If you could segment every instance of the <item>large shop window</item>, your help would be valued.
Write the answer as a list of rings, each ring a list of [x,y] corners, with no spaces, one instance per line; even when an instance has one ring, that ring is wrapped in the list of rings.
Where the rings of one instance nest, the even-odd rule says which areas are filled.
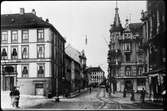
[[[18,31],[12,31],[11,34],[12,34],[11,37],[11,42],[14,43],[12,42],[17,42],[18,40]]]
[[[37,77],[44,77],[44,67],[45,69],[44,64],[38,64],[38,72]]]
[[[37,41],[44,41],[44,30],[42,29],[38,29],[37,32]]]
[[[28,42],[29,40],[29,31],[27,30],[22,30],[22,42]]]
[[[38,45],[37,48],[37,58],[44,58],[44,53],[45,49],[44,51],[44,45]]]
[[[12,49],[11,58],[13,59],[17,59],[18,57],[18,52],[17,54],[18,50],[17,52],[17,47],[13,47]]]
[[[8,39],[8,32],[6,31],[2,31],[1,34],[1,39],[3,43],[5,42],[6,43]]]
[[[1,48],[1,56],[2,60],[5,59],[7,59],[7,47],[3,48]]]
[[[24,59],[28,58],[29,52],[28,48],[29,50],[29,47],[27,46],[22,46],[22,58]]]
[[[28,65],[22,65],[22,77],[28,77]]]

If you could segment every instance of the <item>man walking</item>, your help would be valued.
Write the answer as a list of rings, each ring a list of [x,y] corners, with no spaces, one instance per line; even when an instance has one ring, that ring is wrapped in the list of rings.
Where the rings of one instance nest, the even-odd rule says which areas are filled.
[[[11,100],[11,102],[13,107],[17,107],[18,109],[19,105],[20,93],[18,89],[15,87],[11,90],[10,94]]]
[[[146,92],[144,88],[143,88],[141,92],[141,100],[143,104],[145,100],[145,96]]]

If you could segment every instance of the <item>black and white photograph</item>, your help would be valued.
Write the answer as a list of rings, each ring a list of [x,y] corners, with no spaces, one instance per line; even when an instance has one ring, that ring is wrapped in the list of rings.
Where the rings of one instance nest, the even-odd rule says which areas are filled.
[[[1,109],[4,110],[159,110],[163,110],[167,108],[165,104],[167,99],[166,88],[166,36],[166,5],[164,0],[146,0],[136,1],[129,0],[85,1],[58,1],[1,1],[1,32],[0,49],[1,55],[0,59],[1,63],[0,73],[1,75]]]

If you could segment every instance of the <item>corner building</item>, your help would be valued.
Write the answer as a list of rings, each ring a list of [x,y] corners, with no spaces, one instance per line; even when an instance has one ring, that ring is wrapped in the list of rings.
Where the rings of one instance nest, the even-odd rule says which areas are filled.
[[[64,75],[64,48],[65,40],[49,21],[47,18],[45,22],[41,17],[37,16],[35,11],[33,8],[32,13],[25,13],[24,8],[20,8],[20,13],[14,14],[7,14],[1,15],[1,72],[1,91],[7,91],[11,89],[16,86],[20,89],[20,93],[22,94],[35,95],[39,95],[48,96],[49,94],[54,95],[56,94],[56,83],[59,87],[58,91],[61,95],[61,89],[60,91],[61,84],[61,80]],[[56,78],[59,80],[56,82]]]
[[[142,73],[144,72],[146,65],[144,59],[144,52],[139,46],[141,43],[143,38],[142,35],[142,23],[128,23],[128,19],[126,19],[126,21],[125,28],[123,28],[119,18],[118,7],[116,7],[115,10],[115,15],[114,22],[111,26],[110,33],[110,41],[108,55],[108,65],[109,79],[112,93],[113,92],[118,91],[122,92],[125,87],[129,92],[133,90],[136,92],[141,90],[143,88],[147,88],[147,83],[146,76],[143,76]]]

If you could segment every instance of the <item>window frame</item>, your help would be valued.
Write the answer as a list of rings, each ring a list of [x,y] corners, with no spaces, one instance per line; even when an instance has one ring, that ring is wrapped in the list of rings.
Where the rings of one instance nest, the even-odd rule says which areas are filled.
[[[11,46],[11,59],[17,59],[18,59],[18,50],[18,46]],[[14,47],[16,49],[17,55],[17,56],[14,56],[14,58],[13,57],[12,55]]]
[[[2,43],[7,43],[8,41],[8,35],[8,31],[2,31],[1,31],[1,39]],[[2,34],[5,32],[7,33],[7,34]],[[2,35],[7,35],[5,37]],[[5,38],[7,39],[2,39]]]
[[[8,47],[6,46],[2,46],[1,49],[1,59],[3,60],[4,59],[8,59]],[[6,50],[7,56],[6,55],[3,59],[2,56],[2,52],[4,48]]]
[[[22,74],[22,78],[26,78],[29,77],[29,64],[22,64],[22,68],[21,66],[22,70],[21,69],[22,73],[21,71]],[[27,74],[23,74],[23,70],[26,65],[28,72]],[[23,75],[24,75],[24,76],[23,77]]]
[[[22,30],[22,43],[29,42],[29,30],[28,29],[26,30]],[[27,38],[25,40],[24,34],[27,34]],[[27,31],[27,33],[23,33],[26,31]]]
[[[22,60],[23,59],[28,59],[29,57],[29,46],[27,45],[22,45],[21,48],[22,53],[21,51]],[[26,56],[28,57],[24,57],[23,54],[23,49],[26,48],[27,50],[27,55]]]
[[[12,30],[11,33],[11,43],[17,43],[18,41],[18,34],[18,30]],[[17,36],[14,36],[13,33],[13,32],[17,32],[16,33]],[[17,37],[17,38],[13,39],[13,37]]]
[[[45,58],[45,44],[38,44],[37,47],[37,58],[41,59],[44,58]],[[43,52],[42,55],[44,56],[38,56],[40,55],[39,52],[39,47],[42,47]]]
[[[45,77],[45,63],[38,63],[37,66],[37,77],[41,78]],[[43,72],[44,70],[43,74],[40,74],[38,73],[40,65],[41,66],[43,66]],[[40,75],[40,76],[39,77],[39,75]]]
[[[41,29],[37,29],[37,41],[39,42],[44,41],[44,30],[43,28]],[[42,34],[43,36],[41,37],[42,36],[38,36]],[[38,32],[41,31],[43,32]]]

